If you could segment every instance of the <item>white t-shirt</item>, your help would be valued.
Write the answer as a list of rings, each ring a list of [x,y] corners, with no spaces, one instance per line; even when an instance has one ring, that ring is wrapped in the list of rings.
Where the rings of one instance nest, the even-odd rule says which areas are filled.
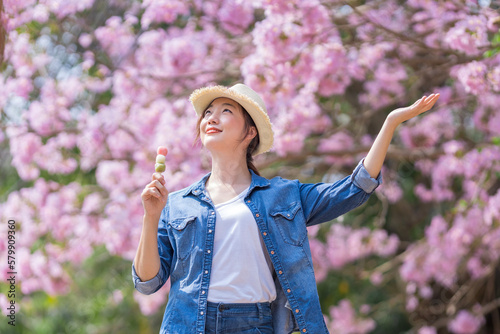
[[[212,270],[208,296],[208,300],[212,302],[237,303],[252,303],[273,301],[276,297],[276,291],[270,266],[265,258],[265,246],[260,236],[257,224],[250,210],[244,202],[244,198],[248,191],[248,188],[233,199],[215,206],[216,216],[216,222]]]

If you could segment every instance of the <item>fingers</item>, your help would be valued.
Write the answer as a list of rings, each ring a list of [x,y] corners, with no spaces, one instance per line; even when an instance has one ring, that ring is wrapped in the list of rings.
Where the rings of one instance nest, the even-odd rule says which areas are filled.
[[[422,98],[425,103],[428,104],[432,102],[438,101],[437,100],[440,96],[440,94],[438,93],[434,93],[429,96],[425,96]]]
[[[142,195],[143,199],[146,199],[152,197],[156,198],[160,200],[162,199],[162,196],[160,192],[157,188],[146,188],[145,190],[144,188]]]
[[[153,173],[152,177],[152,181],[158,180],[162,185],[165,185],[165,181],[164,177],[161,173],[155,172],[157,173]]]
[[[164,185],[165,181],[164,176],[158,173],[154,173],[152,177],[152,181],[147,185],[146,186],[143,192],[143,196],[148,195],[161,199],[164,197],[168,196],[168,191]]]
[[[431,94],[425,101],[425,107],[428,109],[432,108],[432,107],[439,98],[440,96],[439,92],[438,94]]]
[[[163,196],[167,196],[168,194],[168,192],[164,185],[158,180],[153,180],[153,181],[149,183],[146,187],[148,189],[155,189]]]
[[[428,96],[425,95],[420,99],[416,101],[413,107],[415,107],[423,112],[430,109],[434,104],[440,96],[440,94],[439,93],[435,93]]]
[[[168,192],[164,185],[161,182],[157,180],[156,180],[154,181],[153,182],[155,187],[160,191],[161,195],[165,196],[168,195]]]

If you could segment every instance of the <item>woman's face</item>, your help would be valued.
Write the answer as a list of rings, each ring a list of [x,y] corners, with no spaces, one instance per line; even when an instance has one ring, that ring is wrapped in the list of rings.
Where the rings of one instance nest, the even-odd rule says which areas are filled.
[[[228,150],[232,151],[240,149],[245,150],[251,140],[256,134],[254,127],[245,138],[245,121],[242,107],[236,102],[227,98],[216,98],[206,109],[200,124],[200,138],[203,145],[212,152]]]

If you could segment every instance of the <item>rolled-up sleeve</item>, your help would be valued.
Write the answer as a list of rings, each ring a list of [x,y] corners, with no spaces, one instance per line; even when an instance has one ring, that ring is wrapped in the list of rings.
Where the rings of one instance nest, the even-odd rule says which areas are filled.
[[[376,179],[371,177],[363,164],[363,159],[358,164],[351,175],[347,176],[341,180],[331,184],[326,183],[306,184],[299,183],[300,195],[307,227],[313,225],[331,220],[350,211],[363,204],[370,196],[373,192],[382,182],[381,172]]]
[[[146,281],[141,281],[141,280],[137,274],[134,263],[132,265],[132,275],[134,283],[134,287],[140,292],[147,295],[152,294],[158,290],[163,286],[164,282],[162,279],[161,274],[161,268],[157,275],[151,279]]]
[[[379,173],[376,179],[372,178],[366,169],[363,164],[364,158],[358,164],[354,170],[351,176],[353,183],[358,187],[362,189],[367,193],[371,194],[382,182],[382,173]]]

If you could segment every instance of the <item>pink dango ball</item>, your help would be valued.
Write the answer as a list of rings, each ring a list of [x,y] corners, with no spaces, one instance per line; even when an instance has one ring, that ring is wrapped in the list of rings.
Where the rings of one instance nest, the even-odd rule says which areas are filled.
[[[157,154],[160,155],[166,156],[168,154],[168,150],[167,148],[163,146],[159,146],[157,150]]]

